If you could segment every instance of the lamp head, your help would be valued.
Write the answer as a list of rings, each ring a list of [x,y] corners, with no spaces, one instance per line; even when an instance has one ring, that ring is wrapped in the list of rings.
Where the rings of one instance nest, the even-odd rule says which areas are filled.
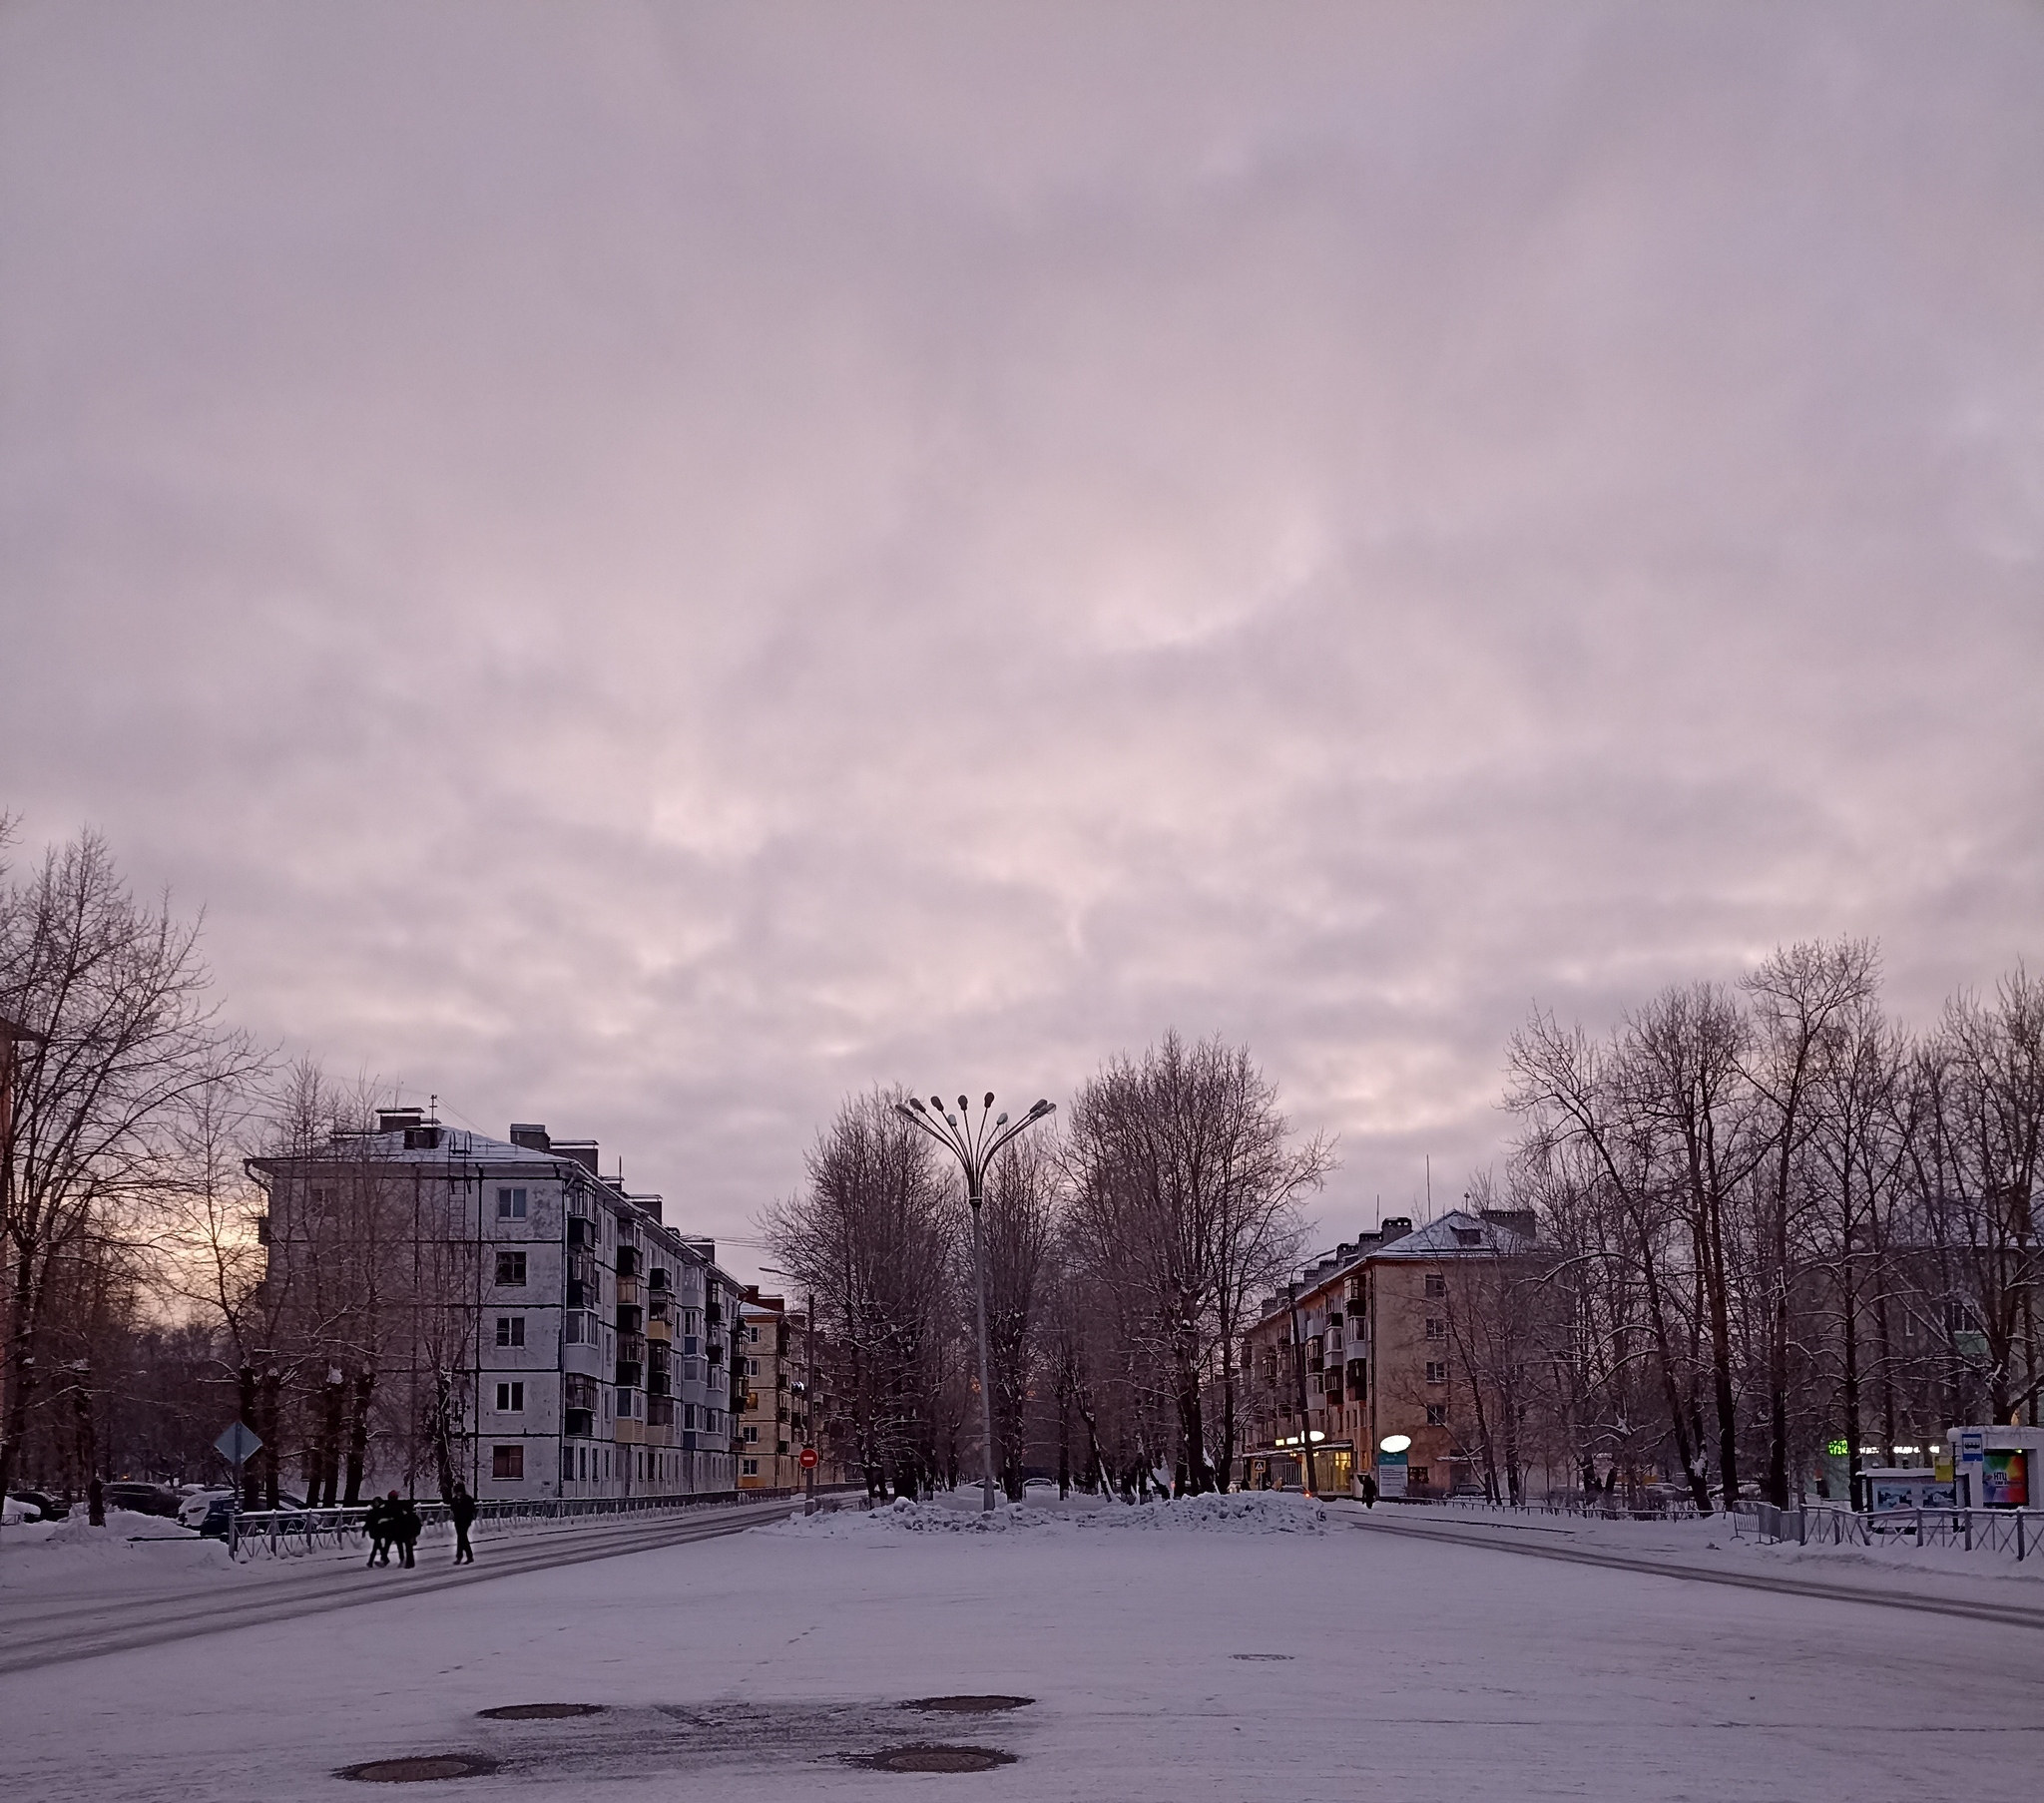
[[[990,1111],[995,1101],[995,1096],[993,1092],[986,1092],[984,1098],[984,1108]]]
[[[1005,1127],[1008,1121],[1008,1116],[1004,1110],[997,1118],[995,1124],[997,1128]]]
[[[961,1114],[969,1114],[969,1100],[962,1094],[958,1099],[958,1109]]]

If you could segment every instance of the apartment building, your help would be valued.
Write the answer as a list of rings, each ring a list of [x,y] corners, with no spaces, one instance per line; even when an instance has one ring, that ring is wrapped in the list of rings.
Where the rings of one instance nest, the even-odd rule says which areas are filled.
[[[1322,1493],[1351,1494],[1368,1473],[1386,1494],[1444,1495],[1475,1482],[1466,1334],[1455,1331],[1484,1275],[1534,1255],[1532,1215],[1517,1210],[1452,1211],[1416,1230],[1407,1217],[1385,1218],[1377,1231],[1344,1243],[1305,1271],[1296,1285],[1270,1298],[1244,1342],[1245,1420],[1239,1479],[1247,1488],[1301,1486],[1305,1450],[1311,1448],[1315,1487]]]
[[[736,1488],[731,1338],[738,1322],[740,1288],[716,1264],[714,1242],[681,1234],[664,1222],[662,1197],[626,1191],[620,1177],[600,1174],[596,1141],[554,1139],[542,1125],[514,1124],[503,1141],[427,1120],[419,1110],[384,1110],[375,1129],[250,1163],[268,1193],[264,1306],[298,1364],[331,1362],[331,1376],[360,1390],[356,1438],[375,1473],[370,1489],[392,1483],[431,1492],[443,1478],[459,1477],[478,1498],[590,1498],[728,1491]]]
[[[742,1296],[740,1341],[734,1351],[735,1371],[744,1381],[743,1407],[738,1414],[738,1487],[742,1489],[782,1489],[799,1487],[805,1479],[799,1461],[804,1446],[816,1445],[819,1456],[814,1482],[823,1486],[844,1481],[829,1431],[828,1360],[820,1335],[812,1345],[805,1311],[788,1307],[784,1299],[749,1287]]]

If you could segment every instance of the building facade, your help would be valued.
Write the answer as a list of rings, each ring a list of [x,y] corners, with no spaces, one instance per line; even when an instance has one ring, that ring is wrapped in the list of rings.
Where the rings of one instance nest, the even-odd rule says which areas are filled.
[[[1246,1420],[1239,1476],[1246,1488],[1301,1487],[1304,1449],[1312,1451],[1314,1487],[1321,1493],[1354,1494],[1366,1473],[1387,1493],[1432,1497],[1480,1487],[1485,1475],[1477,1430],[1516,1405],[1500,1387],[1475,1336],[1476,1301],[1494,1273],[1518,1269],[1535,1253],[1532,1217],[1524,1212],[1486,1209],[1472,1213],[1456,1209],[1415,1231],[1407,1218],[1393,1217],[1309,1267],[1295,1288],[1270,1298],[1245,1340]]]
[[[798,1489],[806,1479],[799,1460],[804,1447],[815,1446],[819,1455],[814,1480],[819,1487],[843,1483],[843,1472],[829,1428],[828,1357],[820,1334],[812,1342],[805,1310],[789,1308],[784,1299],[748,1288],[744,1293],[735,1371],[745,1382],[743,1405],[738,1418],[738,1486],[742,1489]]]
[[[419,1110],[381,1111],[377,1129],[250,1163],[267,1191],[265,1308],[285,1352],[300,1365],[328,1362],[330,1386],[360,1395],[352,1414],[348,1491],[358,1490],[363,1460],[375,1470],[374,1484],[434,1489],[460,1479],[480,1499],[607,1498],[735,1490],[732,1363],[740,1289],[716,1264],[714,1243],[680,1234],[662,1221],[662,1197],[628,1192],[619,1178],[600,1175],[595,1141],[554,1140],[541,1125],[515,1124],[504,1141],[425,1120]],[[307,1492],[334,1496],[334,1444],[306,1434]]]

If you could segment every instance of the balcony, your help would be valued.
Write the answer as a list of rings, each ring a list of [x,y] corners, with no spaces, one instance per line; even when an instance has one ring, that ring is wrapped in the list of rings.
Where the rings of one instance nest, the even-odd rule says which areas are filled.
[[[616,1279],[617,1300],[622,1305],[638,1305],[642,1300],[642,1293],[640,1284],[636,1278],[628,1276],[621,1270]]]
[[[662,1345],[669,1345],[673,1342],[671,1324],[663,1317],[653,1316],[648,1319],[645,1325],[645,1336],[650,1342]]]
[[[671,1398],[649,1393],[647,1421],[649,1428],[672,1428],[674,1424],[674,1404]]]
[[[639,1362],[620,1360],[615,1367],[615,1384],[621,1390],[636,1390],[640,1385],[643,1374],[643,1367]]]
[[[620,1335],[640,1336],[643,1329],[643,1309],[624,1301],[622,1297],[616,1312],[615,1326]],[[618,1286],[622,1292],[626,1286],[622,1283]]]
[[[573,1438],[593,1438],[595,1433],[595,1415],[593,1410],[585,1408],[568,1408],[564,1414],[564,1435]]]

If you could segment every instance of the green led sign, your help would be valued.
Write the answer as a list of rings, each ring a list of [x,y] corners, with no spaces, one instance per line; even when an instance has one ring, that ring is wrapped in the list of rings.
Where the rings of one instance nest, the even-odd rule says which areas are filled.
[[[1833,1457],[1845,1457],[1848,1453],[1848,1442],[1841,1437],[1828,1442],[1826,1452]]]

